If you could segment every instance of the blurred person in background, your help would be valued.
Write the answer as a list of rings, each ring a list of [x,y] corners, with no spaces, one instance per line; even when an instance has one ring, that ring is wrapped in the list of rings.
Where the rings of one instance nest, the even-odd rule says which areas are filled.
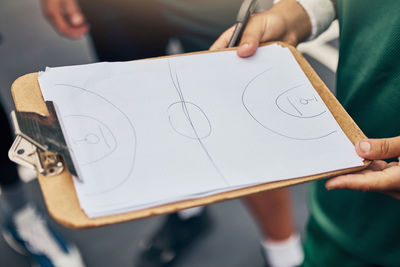
[[[225,28],[234,22],[242,0],[95,0],[42,0],[42,5],[45,16],[59,33],[70,38],[78,38],[89,32],[99,61],[125,61],[166,55],[166,50],[168,43],[171,39],[179,40],[183,52],[189,52],[207,50]],[[281,189],[246,197],[245,202],[252,212],[259,226],[263,236],[261,244],[263,254],[271,267],[291,267],[300,264],[303,258],[300,238],[294,229],[290,198],[288,189]],[[211,226],[210,216],[205,208],[199,207],[168,215],[165,221],[148,240],[144,240],[141,244],[141,251],[135,266],[139,267],[150,266],[171,266],[187,247],[208,231]],[[266,9],[272,4],[272,0],[259,0],[259,9]]]
[[[1,192],[0,196],[1,232],[5,240],[9,246],[19,253],[29,256],[33,264],[40,267],[83,267],[84,265],[77,247],[71,243],[63,239],[55,232],[49,226],[44,217],[36,205],[28,200],[20,178],[18,174],[16,165],[9,160],[8,153],[12,143],[12,137],[8,120],[2,106],[0,108],[0,124],[2,128],[0,140],[0,166],[2,174],[0,176],[0,186]]]
[[[399,115],[400,111],[400,1],[396,0],[378,1],[368,0],[282,0],[267,11],[253,16],[247,25],[237,52],[240,57],[249,57],[255,53],[260,42],[279,40],[295,45],[302,41],[316,37],[326,29],[334,19],[338,18],[340,27],[340,38],[339,61],[337,76],[337,98],[365,134],[373,139],[362,139],[356,145],[356,152],[363,158],[373,160],[368,168],[360,172],[312,183],[309,192],[310,217],[308,222],[305,241],[305,259],[302,266],[348,266],[361,267],[384,266],[400,266],[400,135]],[[233,31],[233,26],[223,34],[211,48],[220,50],[226,46]]]

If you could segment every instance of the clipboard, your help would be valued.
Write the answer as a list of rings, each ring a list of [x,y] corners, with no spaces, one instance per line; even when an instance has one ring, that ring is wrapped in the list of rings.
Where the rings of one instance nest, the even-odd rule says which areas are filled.
[[[113,224],[147,217],[169,213],[192,207],[206,205],[218,202],[246,196],[260,192],[317,180],[363,169],[369,165],[370,161],[364,159],[364,166],[335,171],[304,177],[268,183],[230,191],[209,196],[172,203],[125,213],[95,218],[89,218],[80,207],[70,172],[74,172],[69,165],[68,159],[61,160],[56,154],[50,154],[48,162],[50,166],[43,166],[41,171],[37,166],[38,174],[38,179],[47,208],[51,216],[59,223],[71,228],[87,228]],[[366,137],[305,59],[298,50],[292,46],[279,42],[274,42],[284,47],[288,47],[317,92],[323,100],[346,135],[353,144]],[[17,112],[22,113],[32,117],[41,118],[52,123],[57,123],[57,119],[53,113],[50,106],[44,102],[38,82],[38,73],[31,73],[20,77],[13,83],[11,89]],[[40,145],[41,140],[31,140],[28,145],[33,149]],[[15,125],[17,138],[12,146],[16,145],[17,141],[21,136],[18,125]],[[215,53],[208,51],[190,53],[190,54]],[[61,149],[58,154],[64,155],[65,151]],[[42,135],[46,135],[46,131],[40,131]],[[235,50],[235,47],[224,50]],[[182,55],[167,56],[167,57],[182,56]],[[55,141],[61,137],[54,137]],[[269,45],[274,43],[265,43]],[[43,152],[46,152],[44,147]]]

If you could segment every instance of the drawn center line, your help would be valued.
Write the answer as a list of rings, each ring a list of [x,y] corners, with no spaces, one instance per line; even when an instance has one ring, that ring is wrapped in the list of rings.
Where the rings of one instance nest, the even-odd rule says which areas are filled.
[[[212,131],[210,122],[204,111],[202,111],[200,107],[192,103],[186,101],[183,94],[179,80],[178,74],[175,70],[175,75],[173,75],[171,66],[170,61],[168,61],[169,71],[172,82],[180,100],[179,102],[176,102],[170,105],[170,107],[175,104],[181,104],[181,109],[195,137],[190,137],[189,138],[197,140],[207,157],[217,172],[224,182],[225,184],[230,185],[229,181],[227,180],[218,167],[212,157],[202,140],[210,135]],[[206,120],[209,127],[209,133],[206,134],[206,136],[200,135],[197,128],[194,123],[191,115],[188,108],[188,104],[193,105],[197,107]],[[177,132],[183,136],[188,137],[184,134],[183,134],[176,130],[171,122],[171,117],[169,117],[170,122],[173,129]]]

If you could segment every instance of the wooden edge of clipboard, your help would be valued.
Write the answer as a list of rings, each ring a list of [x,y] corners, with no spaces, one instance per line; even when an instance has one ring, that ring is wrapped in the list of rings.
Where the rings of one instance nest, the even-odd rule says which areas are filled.
[[[258,185],[190,200],[167,204],[160,206],[114,215],[95,218],[89,218],[80,207],[71,176],[66,170],[59,175],[51,177],[45,177],[39,174],[38,178],[44,199],[48,210],[50,214],[55,220],[61,224],[71,228],[84,228],[108,225],[151,216],[165,214],[192,207],[210,204],[222,201],[241,197],[260,192],[307,182],[360,170],[369,165],[370,161],[364,160],[364,166],[336,171],[310,176]],[[312,68],[299,51],[295,48],[284,43],[276,42],[282,46],[288,47],[307,76],[312,84],[326,104],[333,115],[343,130],[353,144],[366,137]],[[14,82],[11,89],[17,111],[34,112],[44,115],[49,115],[43,99],[37,78],[39,73],[30,73],[19,78]],[[208,53],[211,51],[204,51],[200,52],[189,53],[194,54]],[[267,43],[262,45],[268,45],[273,43]],[[233,50],[234,48],[224,50]]]

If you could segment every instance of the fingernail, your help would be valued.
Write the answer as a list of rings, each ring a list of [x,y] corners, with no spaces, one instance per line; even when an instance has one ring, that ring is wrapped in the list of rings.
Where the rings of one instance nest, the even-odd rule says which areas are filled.
[[[80,15],[76,14],[71,17],[71,21],[73,25],[79,25],[83,23],[83,17]]]
[[[239,49],[242,49],[240,50],[245,49],[246,49],[250,46],[249,45],[248,43],[245,43],[241,45]]]
[[[367,153],[370,152],[371,148],[371,144],[367,141],[361,141],[359,145],[360,148],[363,153]]]

